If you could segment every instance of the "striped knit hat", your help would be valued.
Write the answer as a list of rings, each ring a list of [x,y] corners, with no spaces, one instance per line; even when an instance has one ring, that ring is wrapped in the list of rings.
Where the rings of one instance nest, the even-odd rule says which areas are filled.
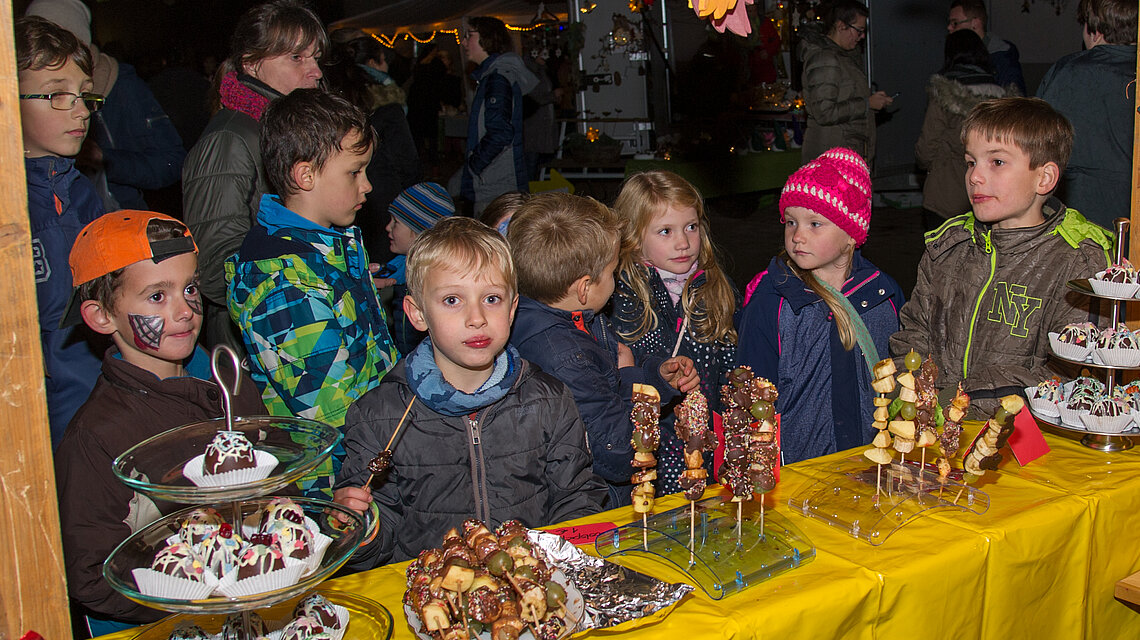
[[[413,185],[401,192],[390,205],[388,210],[390,214],[418,234],[430,228],[441,219],[455,214],[455,205],[444,187],[434,182],[424,182]]]
[[[803,207],[823,216],[838,226],[856,241],[856,246],[861,246],[867,238],[871,214],[871,182],[868,167],[859,154],[847,148],[833,148],[798,170],[789,177],[781,193],[779,205],[781,223],[785,221],[784,212],[789,207]]]

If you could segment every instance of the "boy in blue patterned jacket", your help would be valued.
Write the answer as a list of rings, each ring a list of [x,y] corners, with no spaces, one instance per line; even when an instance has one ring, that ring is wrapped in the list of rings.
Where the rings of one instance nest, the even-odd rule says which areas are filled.
[[[398,359],[368,267],[369,262],[355,217],[371,187],[364,172],[372,154],[374,134],[363,113],[341,98],[316,90],[298,90],[274,102],[264,114],[260,146],[268,182],[275,194],[263,196],[257,218],[238,253],[225,261],[229,311],[240,330],[250,358],[251,375],[261,390],[266,407],[275,415],[311,418],[341,428],[349,405],[380,382]],[[328,497],[344,451],[338,447],[331,459],[300,482],[305,495]]]

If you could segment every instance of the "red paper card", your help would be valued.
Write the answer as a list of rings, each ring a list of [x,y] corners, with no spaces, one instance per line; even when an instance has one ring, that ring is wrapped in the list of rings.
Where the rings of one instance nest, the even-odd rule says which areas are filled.
[[[1036,459],[1050,452],[1050,448],[1046,442],[1035,420],[1031,414],[1029,409],[1027,405],[1014,417],[1014,430],[1008,439],[1008,443],[1015,457],[1020,465],[1024,466]]]
[[[578,545],[593,544],[599,535],[616,527],[615,523],[609,522],[604,522],[600,523],[593,523],[564,527],[546,528],[542,530],[558,535],[574,545]]]

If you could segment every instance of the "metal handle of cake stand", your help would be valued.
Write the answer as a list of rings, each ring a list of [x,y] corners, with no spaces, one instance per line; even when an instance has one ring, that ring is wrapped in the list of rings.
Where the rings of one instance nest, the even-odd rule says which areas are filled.
[[[226,422],[226,430],[233,430],[232,398],[239,394],[242,380],[240,360],[235,352],[228,345],[220,344],[213,349],[211,356],[211,370],[213,378],[221,390],[223,406]],[[231,389],[224,380],[219,365],[223,356],[228,356],[234,371],[234,381]]]

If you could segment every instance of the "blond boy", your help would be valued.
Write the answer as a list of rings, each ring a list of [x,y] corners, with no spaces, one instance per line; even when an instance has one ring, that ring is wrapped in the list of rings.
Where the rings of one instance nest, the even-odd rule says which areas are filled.
[[[515,268],[505,241],[498,233],[470,218],[445,218],[417,238],[407,256],[408,293],[403,304],[410,322],[430,336],[393,368],[380,386],[366,394],[348,410],[345,460],[335,500],[363,512],[371,506],[381,522],[377,539],[355,555],[352,565],[361,569],[410,558],[437,543],[439,533],[471,516],[492,524],[515,518],[530,526],[549,524],[599,511],[605,494],[602,483],[593,474],[583,426],[569,392],[560,382],[531,365],[507,344],[517,304]],[[368,465],[391,442],[391,469],[374,477]]]
[[[931,354],[940,370],[939,387],[954,388],[960,381],[976,400],[1006,393],[1005,387],[1033,386],[1050,375],[1047,365],[1048,331],[1056,331],[1068,323],[1095,320],[1086,299],[1067,289],[1068,280],[1087,277],[1106,267],[1112,236],[1052,196],[1069,156],[1074,131],[1067,120],[1042,100],[1034,98],[1004,98],[978,104],[966,119],[962,135],[967,161],[965,184],[974,209],[926,234],[926,249],[920,263],[916,288],[900,313],[901,330],[891,338],[891,354],[902,355],[912,348],[924,355]]]

